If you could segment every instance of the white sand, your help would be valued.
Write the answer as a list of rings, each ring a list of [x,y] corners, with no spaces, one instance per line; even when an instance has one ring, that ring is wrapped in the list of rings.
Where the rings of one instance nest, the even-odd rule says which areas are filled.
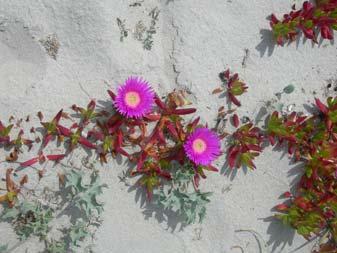
[[[6,121],[10,115],[21,117],[41,111],[45,112],[46,118],[52,117],[60,108],[68,108],[74,103],[85,106],[90,98],[109,100],[105,90],[109,87],[115,88],[130,75],[141,75],[151,82],[156,90],[162,94],[175,88],[189,88],[194,95],[193,99],[204,122],[209,122],[212,126],[219,106],[226,104],[224,100],[211,95],[211,91],[220,84],[218,73],[228,67],[239,73],[249,86],[249,92],[241,98],[243,105],[239,110],[239,114],[255,118],[265,101],[275,98],[274,94],[290,83],[297,87],[294,93],[281,97],[285,105],[296,104],[296,110],[303,111],[303,105],[313,101],[313,90],[322,98],[328,79],[336,79],[336,46],[326,41],[317,46],[302,40],[285,47],[275,47],[268,32],[269,26],[266,17],[273,12],[280,14],[289,10],[294,1],[252,0],[145,0],[141,7],[128,7],[135,1],[117,0],[98,0],[82,1],[60,0],[0,0],[0,118]],[[235,233],[238,229],[251,229],[259,233],[269,245],[268,252],[290,252],[306,242],[303,238],[294,234],[294,230],[264,219],[272,215],[271,208],[282,201],[277,198],[293,185],[296,174],[286,155],[282,158],[282,152],[272,152],[269,148],[256,160],[257,170],[245,172],[241,169],[235,177],[213,174],[209,174],[208,180],[203,182],[203,189],[214,192],[205,222],[201,225],[192,225],[181,229],[175,216],[161,217],[159,210],[154,209],[147,220],[143,212],[151,212],[143,208],[136,192],[119,182],[118,176],[126,166],[109,163],[103,170],[105,180],[110,186],[104,193],[105,211],[103,215],[104,222],[96,234],[94,252],[104,253],[117,252],[129,253],[152,252],[183,252],[204,253],[241,252],[238,248],[230,250],[233,246],[240,245],[249,253],[259,252],[258,244],[250,233]],[[160,12],[152,51],[143,50],[142,43],[133,37],[132,30],[140,19],[148,27],[150,20],[148,13],[157,6]],[[49,56],[39,41],[54,33],[61,45],[56,60]],[[15,235],[7,224],[1,223],[0,228],[0,243],[15,244]],[[18,247],[14,252],[37,252],[43,248],[34,238]],[[126,27],[130,29],[129,36],[120,43],[120,31],[115,19],[119,18],[126,21]],[[250,50],[245,66],[241,66],[245,49]],[[300,249],[295,252],[309,252],[310,245]],[[220,169],[224,161],[223,157],[216,164]],[[0,171],[3,176],[5,168],[1,166]],[[229,185],[231,191],[224,191]]]

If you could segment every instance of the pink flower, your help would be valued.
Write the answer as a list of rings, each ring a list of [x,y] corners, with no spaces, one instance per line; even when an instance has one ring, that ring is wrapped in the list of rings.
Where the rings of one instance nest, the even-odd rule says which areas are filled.
[[[136,77],[129,77],[123,85],[119,86],[117,94],[115,100],[114,104],[118,112],[127,117],[132,118],[140,118],[151,112],[152,107],[154,103],[154,97],[155,95],[153,91],[148,82]]]
[[[184,149],[187,157],[197,165],[202,165],[207,166],[220,155],[220,140],[218,136],[213,132],[207,128],[198,128],[193,132],[189,135],[184,145]]]

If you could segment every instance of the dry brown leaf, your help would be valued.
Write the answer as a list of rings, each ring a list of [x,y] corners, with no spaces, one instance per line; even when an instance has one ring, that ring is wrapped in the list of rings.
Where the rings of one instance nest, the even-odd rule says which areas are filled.
[[[16,149],[15,149],[8,155],[10,156],[6,156],[6,161],[11,162],[17,161],[18,157],[18,153]]]
[[[65,185],[65,174],[61,173],[56,173],[58,174],[59,182],[60,187],[61,186]]]
[[[37,114],[38,117],[40,121],[42,121],[44,117],[41,111],[40,110]]]
[[[213,90],[212,93],[213,94],[217,94],[223,92],[223,89],[221,88],[217,88]]]
[[[28,177],[26,174],[25,177],[24,175],[20,181],[20,186],[22,186],[26,183],[28,182]]]

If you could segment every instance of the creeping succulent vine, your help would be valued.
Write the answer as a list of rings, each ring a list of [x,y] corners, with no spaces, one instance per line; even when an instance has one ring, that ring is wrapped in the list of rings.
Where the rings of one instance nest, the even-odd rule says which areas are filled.
[[[43,178],[49,161],[64,167],[62,161],[80,147],[94,152],[102,164],[107,163],[109,157],[124,156],[132,165],[128,174],[138,178],[137,184],[145,187],[149,201],[153,198],[155,203],[180,215],[187,224],[204,220],[206,212],[206,205],[210,200],[211,192],[201,192],[199,188],[200,180],[206,178],[206,171],[219,171],[211,164],[221,153],[220,139],[228,137],[229,148],[227,152],[228,165],[232,169],[244,166],[255,169],[254,159],[263,151],[263,142],[287,147],[288,152],[296,162],[301,162],[305,171],[295,192],[283,194],[289,201],[277,205],[276,209],[280,212],[276,217],[296,229],[298,233],[309,239],[314,235],[323,236],[328,239],[315,252],[337,251],[337,197],[336,193],[337,149],[337,98],[328,98],[326,105],[318,99],[315,100],[317,112],[308,117],[296,112],[282,115],[274,111],[267,119],[265,129],[260,129],[249,121],[240,126],[240,119],[236,113],[231,116],[235,130],[232,134],[223,133],[219,136],[200,122],[199,116],[186,122],[184,115],[195,113],[196,109],[184,107],[190,104],[184,93],[179,91],[174,91],[167,95],[165,102],[140,78],[131,78],[116,93],[108,91],[111,98],[111,107],[98,109],[94,100],[90,101],[85,109],[76,105],[71,107],[77,117],[71,116],[61,109],[50,122],[41,122],[44,132],[38,153],[26,161],[17,162],[24,151],[23,144],[28,145],[28,150],[39,142],[25,139],[23,129],[19,129],[19,135],[13,139],[11,132],[13,125],[6,126],[0,122],[0,137],[1,147],[9,148],[13,158],[6,161],[17,169],[8,168],[6,174],[6,189],[0,196],[0,201],[6,208],[1,218],[8,220],[13,224],[19,237],[24,239],[34,234],[45,241],[47,252],[66,252],[70,249],[75,249],[90,233],[88,227],[96,225],[103,207],[97,198],[107,185],[100,183],[97,170],[91,171],[89,183],[84,182],[84,169],[73,168],[58,176],[61,186],[59,190],[68,192],[67,201],[58,208],[53,209],[30,197],[31,202],[24,201],[19,195],[26,194],[26,185],[31,174],[23,174],[23,170],[28,167],[36,169],[39,179]],[[82,218],[68,227],[62,238],[48,238],[51,220],[58,214],[70,207],[76,207],[82,214]],[[241,106],[237,97],[246,91],[247,87],[239,78],[237,74],[231,76],[228,70],[220,75],[224,86],[215,90],[214,94],[226,90],[230,103]],[[46,148],[53,141],[65,144],[62,152],[46,154]],[[224,118],[236,111],[231,109],[225,112],[223,107],[219,111]],[[11,178],[13,174],[20,175],[19,180]],[[44,116],[39,113],[40,122]],[[290,92],[294,89],[290,87],[286,92]],[[1,246],[5,251],[7,246]]]
[[[171,189],[169,195],[161,195],[160,202],[165,208],[178,207],[180,216],[184,217],[186,223],[202,221],[206,213],[206,205],[209,201],[210,193],[201,193],[198,188],[201,178],[206,178],[206,171],[218,171],[211,164],[220,154],[220,143],[217,135],[199,122],[199,117],[186,122],[183,115],[192,114],[197,110],[193,108],[181,108],[190,104],[182,91],[172,91],[164,102],[152,89],[148,83],[139,78],[129,78],[124,85],[119,87],[117,94],[110,90],[111,106],[107,108],[98,109],[95,100],[90,101],[85,109],[76,105],[70,106],[75,114],[69,114],[62,109],[49,121],[43,121],[44,116],[40,111],[38,115],[43,129],[42,142],[30,141],[25,137],[22,128],[18,137],[12,139],[11,131],[14,125],[5,126],[1,123],[0,127],[1,141],[1,148],[12,149],[12,154],[15,150],[15,159],[6,159],[13,168],[7,169],[6,178],[6,191],[0,195],[0,202],[6,207],[2,217],[12,223],[15,227],[18,235],[22,240],[34,235],[44,241],[48,252],[64,252],[78,246],[80,241],[89,234],[88,226],[93,226],[92,217],[98,217],[104,208],[97,198],[107,185],[100,183],[97,170],[92,172],[88,184],[84,180],[86,168],[68,170],[63,173],[59,174],[60,192],[68,193],[67,198],[54,209],[42,204],[39,199],[30,195],[34,190],[25,185],[36,170],[40,183],[50,163],[66,168],[73,166],[62,163],[80,148],[95,153],[102,164],[108,163],[109,154],[113,159],[117,156],[124,156],[132,165],[128,174],[134,177],[138,177],[138,185],[145,187],[149,201],[157,190],[163,190],[163,186],[172,183],[176,185],[182,183],[181,173],[185,173],[185,168],[188,164],[190,176],[187,181],[193,185],[187,193],[177,189]],[[51,228],[50,221],[69,208],[77,208],[83,220],[66,228],[62,238],[51,238],[47,236]],[[27,160],[20,161],[21,156],[20,152],[26,151],[20,146],[29,143],[28,153],[32,146],[40,146],[37,153]],[[50,152],[54,142],[63,144],[63,151]],[[177,202],[172,202],[172,194],[181,197],[181,205],[177,207]],[[19,183],[11,178],[13,173],[21,175]],[[171,167],[174,162],[181,170]],[[198,135],[200,131],[205,132],[206,136]],[[35,169],[24,175],[29,168]],[[37,134],[33,127],[30,132]],[[207,138],[213,138],[211,144]],[[186,155],[188,151],[190,159]]]
[[[320,33],[323,39],[333,40],[333,31],[337,29],[337,0],[317,0],[315,5],[308,1],[304,1],[302,9],[298,10],[295,9],[295,4],[293,5],[292,10],[289,14],[284,14],[282,20],[280,20],[272,13],[271,18],[270,24],[273,31],[274,36],[278,44],[281,45],[287,41],[294,41],[297,37],[300,32],[302,32],[306,38],[311,40],[316,43],[318,43],[318,34]]]

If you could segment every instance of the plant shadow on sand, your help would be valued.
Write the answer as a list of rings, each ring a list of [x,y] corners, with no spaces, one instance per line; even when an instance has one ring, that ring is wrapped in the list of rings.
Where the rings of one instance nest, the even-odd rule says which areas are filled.
[[[287,246],[292,246],[295,236],[296,230],[288,226],[283,224],[282,221],[273,216],[269,216],[271,217],[264,218],[263,221],[269,223],[268,230],[267,228],[267,233],[269,236],[267,243],[267,245],[271,247],[270,252],[283,252],[282,250]],[[304,164],[302,163],[296,163],[296,165],[291,168],[288,172],[288,177],[292,178],[290,185],[290,192],[295,192],[298,184],[304,172],[303,168]],[[276,149],[274,147],[273,151],[283,152],[282,156],[287,152],[285,147],[280,147]],[[295,252],[299,249],[305,246],[309,242],[307,242],[289,252]],[[295,165],[291,159],[289,162],[289,166]],[[279,198],[281,203],[284,199],[282,194]],[[278,212],[274,207],[270,210],[273,212]]]
[[[273,54],[276,44],[273,35],[272,31],[267,29],[261,29],[260,32],[261,38],[261,42],[254,48],[260,53],[260,57],[263,57],[267,51],[268,56],[270,56]]]
[[[161,224],[166,223],[166,230],[167,230],[173,233],[177,230],[182,231],[187,225],[179,214],[169,209],[166,209],[158,205],[155,202],[147,200],[146,191],[144,188],[140,188],[136,185],[132,185],[134,186],[130,186],[128,192],[136,191],[135,196],[135,201],[140,203],[140,205],[143,210],[142,212],[144,216],[145,220],[150,220],[148,219],[154,218]]]
[[[124,182],[124,184],[128,187],[128,193],[135,192],[135,202],[138,203],[143,211],[142,211],[145,220],[149,220],[155,218],[159,224],[167,224],[165,229],[172,233],[176,231],[181,231],[188,225],[184,221],[183,217],[180,214],[169,209],[166,209],[155,202],[155,199],[149,200],[147,194],[145,187],[139,187],[138,181],[132,185],[128,184],[124,179],[120,177],[120,182]],[[136,166],[129,161],[126,161],[126,166],[127,164],[128,169],[125,174],[126,177],[131,178],[130,174],[131,170]]]
[[[285,225],[278,219],[272,216],[266,218],[262,218],[262,222],[270,223],[266,232],[269,237],[266,244],[271,250],[267,252],[284,252],[282,251],[287,245],[290,246],[293,244],[295,234],[295,230],[289,226]],[[303,174],[303,163],[297,163],[296,166],[292,167],[288,173],[288,177],[291,177],[292,179],[290,186],[291,188],[290,192],[295,192],[298,183]],[[221,172],[226,176],[232,181],[234,180],[237,174],[238,169],[229,169],[227,161],[222,168]],[[285,146],[281,146],[279,147],[274,147],[273,150],[281,153],[280,160],[287,154],[287,150]],[[248,168],[239,168],[244,170],[244,174],[248,173]],[[306,245],[308,243],[304,243],[303,245],[299,246],[296,250]],[[293,161],[289,161],[289,166],[293,165]],[[270,211],[277,212],[273,207]],[[294,250],[290,252],[295,252]]]
[[[272,216],[260,219],[264,222],[269,223],[269,225],[266,232],[268,236],[266,242],[267,252],[283,252],[286,246],[291,247],[294,241],[296,230],[288,226],[283,224],[282,221],[271,215]],[[295,192],[298,184],[304,172],[304,163],[300,162],[295,162],[291,156],[289,159],[289,166],[290,168],[287,174],[287,178],[291,178],[290,187],[290,192]],[[238,169],[230,169],[227,160],[221,169],[221,174],[222,174],[230,179],[230,181],[233,181],[238,173]],[[288,154],[287,146],[284,144],[282,145],[276,145],[272,148],[272,152],[278,152],[280,155],[279,159],[281,160],[285,158]],[[310,240],[295,248],[288,252],[295,252],[310,243]],[[305,110],[312,113],[316,112],[313,107],[307,106],[306,105]],[[263,149],[271,145],[267,141],[266,140],[262,145]],[[243,167],[245,168],[240,168],[246,176],[248,172],[249,168]],[[283,196],[279,196],[280,202],[284,201],[283,200]],[[277,212],[273,207],[270,212]],[[256,122],[260,121],[260,117],[257,117]],[[265,118],[265,125],[268,119]],[[264,117],[267,113],[263,113]]]

